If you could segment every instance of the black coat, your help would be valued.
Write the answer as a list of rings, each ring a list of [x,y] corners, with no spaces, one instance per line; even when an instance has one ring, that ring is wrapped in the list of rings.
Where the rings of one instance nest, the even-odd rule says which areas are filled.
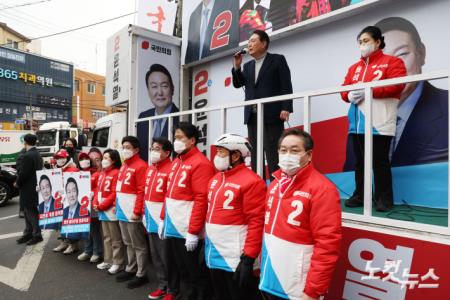
[[[252,60],[244,64],[242,71],[232,69],[233,81],[234,88],[239,88],[245,85],[245,100],[250,100],[287,94],[291,94],[292,90],[291,73],[285,58],[283,55],[267,53],[255,84],[255,61]],[[283,110],[293,112],[292,100],[285,100],[264,105],[264,123],[269,124],[284,123],[280,118],[280,112]],[[244,123],[247,124],[250,118],[252,108],[246,105],[244,113]]]
[[[20,204],[24,207],[34,207],[38,206],[38,194],[36,190],[37,182],[36,171],[42,170],[43,166],[43,162],[40,154],[37,149],[33,147],[23,154],[18,172],[17,184],[19,188],[20,196]]]

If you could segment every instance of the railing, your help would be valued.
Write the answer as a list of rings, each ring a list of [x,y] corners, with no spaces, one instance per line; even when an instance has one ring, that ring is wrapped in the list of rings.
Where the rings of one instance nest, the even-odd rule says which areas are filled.
[[[173,136],[172,131],[174,117],[192,116],[193,123],[195,123],[197,113],[203,113],[219,111],[221,115],[220,131],[224,134],[227,130],[227,111],[231,109],[254,105],[257,105],[257,143],[256,147],[257,155],[257,173],[263,178],[263,129],[261,125],[263,124],[263,104],[291,99],[294,101],[303,100],[303,122],[304,130],[309,132],[311,128],[311,101],[313,97],[337,94],[341,92],[364,89],[365,91],[365,124],[364,189],[364,206],[362,215],[343,212],[343,219],[348,220],[395,227],[450,236],[450,216],[448,213],[450,206],[450,188],[448,190],[447,226],[440,226],[385,218],[372,216],[372,162],[373,152],[372,145],[373,141],[372,132],[372,96],[371,89],[379,87],[407,83],[429,80],[447,79],[448,83],[448,89],[450,92],[450,70],[445,70],[431,73],[409,76],[386,80],[364,83],[348,86],[341,86],[295,93],[287,95],[265,98],[248,101],[198,109],[178,112],[160,116],[149,117],[136,120],[135,123],[144,122],[149,122],[149,145],[152,138],[152,121],[157,119],[168,118],[169,139],[172,140]],[[448,183],[450,187],[450,166],[448,169]],[[450,115],[450,104],[448,114]]]

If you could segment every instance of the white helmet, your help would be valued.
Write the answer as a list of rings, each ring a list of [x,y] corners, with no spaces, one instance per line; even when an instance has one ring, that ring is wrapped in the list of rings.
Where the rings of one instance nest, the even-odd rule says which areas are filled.
[[[225,148],[230,151],[239,151],[244,158],[251,155],[251,150],[252,148],[250,144],[247,140],[247,139],[241,136],[236,134],[226,133],[219,137],[214,144],[214,146],[217,146]]]

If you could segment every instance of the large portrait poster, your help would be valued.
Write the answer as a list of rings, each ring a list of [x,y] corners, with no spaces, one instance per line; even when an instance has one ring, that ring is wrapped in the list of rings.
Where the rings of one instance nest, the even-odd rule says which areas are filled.
[[[64,238],[77,240],[82,239],[88,239],[90,228],[90,213],[91,207],[90,202],[91,187],[90,176],[90,172],[71,172],[69,173],[63,173],[64,187],[65,191],[63,215],[62,227],[61,228],[61,233]]]
[[[144,28],[166,34],[171,35],[173,34],[175,24],[177,9],[177,4],[175,1],[167,0],[139,0],[138,5],[138,10],[137,25]]]
[[[63,188],[63,178],[61,169],[54,169],[50,170],[41,170],[36,172],[38,186],[39,190],[38,194],[39,200],[38,208],[39,214],[39,226],[43,229],[58,229],[61,225],[63,217],[63,206],[62,201],[64,193]]]
[[[172,44],[154,39],[149,39],[142,37],[137,37],[137,81],[136,85],[137,89],[136,104],[137,118],[143,118],[172,113],[179,111],[180,103],[179,95],[180,79],[180,47]],[[142,159],[147,160],[148,154],[148,145],[149,129],[148,122],[140,122],[137,126],[137,134],[141,144],[141,155]],[[168,138],[169,123],[167,118],[152,121],[152,137],[158,137],[163,136]],[[177,124],[177,119],[173,119],[173,124]]]

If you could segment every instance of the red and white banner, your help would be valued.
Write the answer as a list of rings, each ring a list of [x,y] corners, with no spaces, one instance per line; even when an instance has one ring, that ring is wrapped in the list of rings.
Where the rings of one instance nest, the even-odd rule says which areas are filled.
[[[139,0],[138,9],[137,25],[146,29],[151,30],[170,35],[173,35],[176,17],[177,8],[177,4],[175,1],[161,0]]]

